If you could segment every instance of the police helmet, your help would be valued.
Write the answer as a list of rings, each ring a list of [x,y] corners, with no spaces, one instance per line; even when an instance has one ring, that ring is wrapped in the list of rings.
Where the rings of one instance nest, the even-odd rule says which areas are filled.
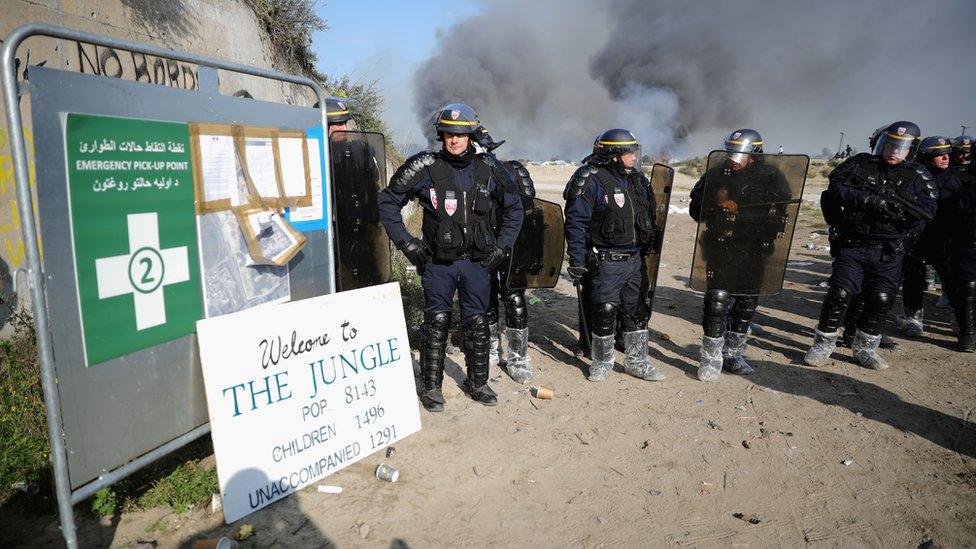
[[[609,156],[615,156],[630,152],[638,152],[641,147],[635,136],[629,131],[625,129],[615,128],[606,131],[600,135],[594,145],[594,151]]]
[[[889,126],[885,125],[880,127],[873,131],[868,140],[869,146],[869,150],[873,151],[878,139],[881,133]]]
[[[952,147],[949,139],[943,136],[929,136],[922,140],[919,147],[919,154],[931,157],[935,157],[949,154]]]
[[[723,147],[727,152],[746,153],[763,153],[763,140],[758,131],[751,129],[739,129],[732,132],[725,140]]]
[[[891,124],[881,132],[873,149],[873,154],[877,156],[898,158],[902,161],[910,161],[914,159],[921,139],[921,132],[919,126],[909,121],[898,121]]]
[[[435,128],[438,134],[438,139],[441,139],[443,133],[461,134],[474,134],[480,125],[476,111],[468,105],[461,103],[452,103],[443,107],[440,111],[435,123]]]
[[[359,105],[358,100],[342,97],[333,97],[326,97],[326,111],[328,124],[343,124],[352,119],[352,111],[358,109]]]
[[[973,137],[966,135],[961,135],[951,140],[952,148],[953,152],[967,153],[971,152],[974,141]]]

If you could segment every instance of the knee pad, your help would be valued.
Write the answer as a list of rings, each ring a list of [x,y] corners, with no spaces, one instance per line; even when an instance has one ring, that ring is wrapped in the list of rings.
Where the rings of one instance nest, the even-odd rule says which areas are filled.
[[[524,291],[523,290],[512,292],[504,296],[505,302],[506,327],[520,329],[527,327],[527,306]]]
[[[451,320],[451,311],[441,311],[443,312],[425,313],[424,340],[423,350],[433,359],[443,358],[448,336]]]
[[[739,333],[745,333],[748,329],[749,324],[757,309],[759,300],[758,296],[737,297],[731,308],[731,331]]]
[[[724,327],[725,317],[728,312],[728,302],[730,297],[727,291],[721,290],[709,290],[705,295],[703,305],[703,320],[702,325],[706,336],[711,337],[720,337],[724,331]]]
[[[849,291],[841,287],[832,285],[829,288],[824,298],[818,330],[824,333],[831,333],[835,332],[839,329],[843,314],[847,309],[853,296]]]
[[[894,296],[887,292],[873,291],[866,295],[865,309],[857,325],[860,330],[865,333],[871,335],[879,335],[886,317],[894,301]]]
[[[489,345],[490,335],[489,326],[486,315],[479,314],[471,317],[464,321],[463,326],[465,333],[465,341],[470,351],[477,353],[487,353]]]
[[[593,325],[591,329],[594,335],[601,336],[613,335],[615,331],[615,326],[617,311],[617,306],[610,303],[598,303],[593,306],[591,317]]]

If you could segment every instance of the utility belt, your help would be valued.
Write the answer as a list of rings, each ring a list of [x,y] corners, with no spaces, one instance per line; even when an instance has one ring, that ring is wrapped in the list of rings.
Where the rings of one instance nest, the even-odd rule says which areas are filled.
[[[891,260],[899,253],[904,253],[906,248],[904,239],[900,240],[870,240],[861,238],[845,236],[842,236],[831,239],[831,255],[837,255],[835,250],[837,245],[854,248],[869,249],[880,249],[882,254],[882,260]]]
[[[592,260],[598,262],[621,262],[630,260],[634,256],[639,254],[639,252],[591,252]]]

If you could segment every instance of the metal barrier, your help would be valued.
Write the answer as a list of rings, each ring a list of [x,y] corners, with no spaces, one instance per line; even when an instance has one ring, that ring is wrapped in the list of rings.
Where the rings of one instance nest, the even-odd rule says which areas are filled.
[[[305,86],[314,90],[320,106],[316,123],[326,127],[325,92],[311,79],[207,57],[45,24],[29,24],[15,28],[4,40],[0,62],[7,120],[8,124],[27,265],[27,276],[37,334],[37,343],[57,499],[64,538],[70,549],[78,546],[72,505],[83,500],[96,492],[209,432],[209,424],[205,422],[111,470],[105,470],[92,481],[72,489],[66,440],[69,434],[65,428],[59,384],[65,382],[67,371],[56,370],[55,345],[52,323],[58,321],[58,331],[65,322],[50,315],[47,283],[55,276],[44,271],[38,243],[38,229],[29,178],[28,158],[23,133],[14,53],[25,39],[36,35],[64,39],[199,65],[202,74],[205,68],[213,71],[210,90],[199,89],[189,93],[205,101],[223,100],[216,88],[216,70],[222,70]],[[334,292],[333,231],[330,227],[324,231],[325,260],[323,272],[325,293]],[[115,79],[46,69],[36,71],[31,68],[31,80],[38,71],[41,82],[45,73],[63,73],[79,84]],[[128,91],[139,90],[155,94],[172,93],[151,90],[162,86],[149,83],[125,82],[112,85]],[[191,341],[186,351],[187,342],[180,342],[182,356],[196,357],[195,341]],[[42,202],[42,185],[53,185],[59,182],[46,180],[38,174],[38,203]],[[151,355],[154,362],[167,358],[161,353]],[[66,352],[58,357],[63,361],[71,361]],[[323,193],[332,196],[327,181]],[[36,150],[45,146],[39,141],[35,146]],[[192,374],[192,357],[187,369]],[[327,220],[329,208],[323,208]],[[232,118],[239,119],[236,111]]]

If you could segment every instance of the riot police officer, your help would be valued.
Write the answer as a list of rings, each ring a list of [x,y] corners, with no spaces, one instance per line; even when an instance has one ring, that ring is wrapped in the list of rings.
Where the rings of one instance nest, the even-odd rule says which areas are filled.
[[[359,108],[358,100],[341,97],[327,97],[326,102],[334,217],[337,236],[335,242],[337,257],[337,284],[340,292],[388,282],[390,278],[390,253],[389,241],[379,221],[378,212],[379,193],[385,182],[385,147],[382,134],[352,131],[347,124],[353,119],[353,111]]]
[[[528,324],[528,310],[524,289],[507,289],[507,265],[503,265],[496,275],[492,277],[492,297],[489,304],[489,320],[492,324],[495,336],[493,350],[496,363],[501,350],[500,357],[512,379],[519,383],[528,383],[534,376],[527,352],[529,331]],[[518,195],[531,198],[535,196],[534,184],[525,166],[516,160],[510,160],[503,163],[513,180],[513,191]],[[500,328],[499,300],[504,304],[505,318],[504,334]]]
[[[357,100],[348,98],[331,96],[326,98],[326,110],[328,129],[328,135],[330,136],[337,131],[346,131],[348,128],[348,122],[353,119],[352,111],[359,105]]]
[[[624,129],[611,129],[603,133],[597,141],[594,153],[585,158],[568,183],[564,192],[565,206],[565,233],[570,264],[568,272],[578,286],[587,275],[590,302],[583,306],[589,308],[592,325],[591,362],[588,379],[592,381],[605,381],[614,365],[614,345],[618,311],[622,326],[625,351],[625,372],[642,379],[657,381],[665,378],[649,361],[647,324],[650,314],[642,292],[646,291],[644,256],[653,249],[655,230],[654,218],[656,206],[649,182],[640,169],[640,146],[634,134]]]
[[[974,140],[973,137],[966,135],[961,135],[952,140],[952,148],[950,161],[950,165],[954,167],[967,165],[971,163],[972,153],[972,148]]]
[[[864,310],[865,302],[865,297],[863,293],[859,293],[850,298],[843,323],[844,330],[838,342],[841,346],[850,347],[853,342],[859,319]],[[883,125],[874,130],[868,139],[869,151],[874,150],[878,140],[889,125]],[[881,348],[896,347],[895,343],[882,333]]]
[[[926,282],[926,264],[932,265],[941,278],[943,286],[949,290],[947,294],[953,304],[952,295],[953,279],[948,259],[948,236],[947,231],[952,215],[948,206],[959,186],[959,182],[953,171],[949,169],[951,144],[949,139],[943,136],[930,136],[922,140],[918,152],[918,162],[926,168],[932,175],[939,192],[938,206],[935,217],[927,224],[923,232],[906,257],[902,285],[902,291],[904,314],[898,316],[898,320],[902,334],[911,337],[921,336],[923,332],[923,298]]]
[[[780,170],[764,162],[762,156],[753,156],[763,153],[763,140],[758,131],[751,129],[740,129],[730,133],[722,147],[729,153],[722,164],[708,169],[691,191],[689,211],[691,217],[702,224],[700,246],[704,261],[708,265],[707,288],[704,298],[702,327],[703,331],[698,378],[703,381],[717,381],[722,370],[742,375],[753,374],[754,370],[743,357],[750,322],[758,306],[758,294],[765,272],[760,264],[773,250],[774,241],[784,229],[785,204],[791,197],[789,184]],[[740,209],[740,204],[770,204],[772,209],[756,208]],[[745,292],[730,293],[729,288],[747,288]]]
[[[958,329],[958,350],[964,352],[976,352],[976,163],[971,162],[967,165],[953,168],[958,182],[958,188],[947,203],[940,203],[940,208],[946,207],[949,214],[949,252],[951,267],[955,278],[951,293]]]
[[[497,404],[497,396],[488,385],[489,369],[489,329],[487,316],[492,271],[504,262],[516,239],[522,218],[518,199],[500,183],[495,171],[485,157],[476,154],[471,138],[479,124],[475,111],[465,104],[453,103],[444,107],[437,118],[436,130],[443,149],[437,152],[425,151],[410,157],[395,173],[380,199],[380,217],[392,241],[418,269],[425,295],[423,339],[420,358],[421,378],[419,391],[421,403],[430,411],[443,411],[444,401],[442,390],[445,354],[455,291],[459,296],[467,372],[464,389],[473,400],[488,406]],[[417,198],[423,210],[422,239],[410,235],[403,221],[401,210],[412,198]],[[498,209],[502,210],[501,226],[495,232],[491,223]]]
[[[487,315],[490,328],[490,345],[489,364],[493,366],[499,364],[500,359],[504,362],[506,370],[514,381],[523,384],[529,382],[533,375],[527,352],[528,342],[528,313],[524,289],[508,289],[506,283],[511,255],[491,277],[492,286]],[[511,160],[500,164],[493,152],[503,144],[505,140],[495,141],[490,135],[487,129],[482,126],[476,130],[474,137],[475,145],[480,149],[479,154],[485,156],[486,161],[490,162],[496,171],[500,182],[510,191],[517,195],[531,198],[535,196],[534,184],[527,170],[519,161]],[[505,313],[505,327],[503,335],[500,324],[499,299],[504,303]],[[501,225],[500,215],[496,222]]]
[[[830,173],[828,188],[821,194],[821,208],[831,231],[830,239],[833,268],[813,344],[806,354],[805,362],[813,367],[826,364],[836,345],[839,325],[852,296],[864,292],[865,308],[859,319],[852,346],[854,358],[863,366],[873,369],[885,369],[888,364],[877,354],[883,322],[891,306],[901,278],[906,240],[918,234],[937,209],[938,188],[930,173],[922,166],[912,162],[921,136],[918,126],[908,121],[899,121],[888,126],[878,139],[872,154],[862,153],[848,159]]]

